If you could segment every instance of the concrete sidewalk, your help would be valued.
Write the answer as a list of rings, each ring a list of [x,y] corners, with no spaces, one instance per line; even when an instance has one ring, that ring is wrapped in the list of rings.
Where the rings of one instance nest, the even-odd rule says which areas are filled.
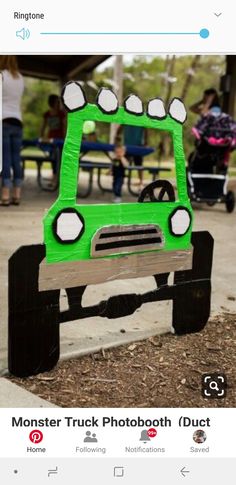
[[[27,407],[36,408],[40,408],[57,407],[57,406],[46,401],[29,392],[18,386],[14,383],[4,378],[0,378],[0,408],[23,408]]]
[[[61,326],[61,358],[67,358],[73,356],[85,354],[99,349],[118,345],[169,331],[171,327],[171,302],[159,302],[144,305],[131,316],[112,320],[96,317],[75,322],[67,323]],[[0,208],[1,232],[4,236],[4,243],[0,251],[0,336],[0,372],[7,368],[7,263],[10,256],[19,246],[42,242],[43,233],[41,221],[44,213],[56,198],[56,194],[42,191],[37,187],[35,179],[29,173],[26,177],[22,205],[18,207]],[[235,301],[227,299],[235,296],[236,268],[235,262],[236,256],[236,212],[232,214],[227,214],[223,205],[217,205],[212,208],[206,206],[198,208],[195,212],[194,230],[209,230],[215,239],[214,261],[212,281],[213,285],[212,306],[213,313],[218,313],[226,310],[235,311]],[[135,280],[126,280],[87,287],[83,300],[83,305],[95,303],[113,294],[125,293],[144,292],[155,287],[154,278],[144,278]],[[90,199],[82,199],[81,203],[105,203],[111,201],[111,194],[103,194],[96,188]],[[61,299],[61,305],[64,309],[66,305],[66,299],[62,292]],[[124,201],[134,200],[124,190]]]

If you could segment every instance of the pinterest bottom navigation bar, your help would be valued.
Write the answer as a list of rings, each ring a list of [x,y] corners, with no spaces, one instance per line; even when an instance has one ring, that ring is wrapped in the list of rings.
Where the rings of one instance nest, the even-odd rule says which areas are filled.
[[[17,484],[25,485],[29,483],[34,483],[34,485],[40,485],[53,482],[58,485],[85,483],[88,485],[96,485],[100,483],[104,485],[134,485],[143,485],[147,483],[160,483],[164,485],[184,483],[189,483],[195,485],[210,483],[217,485],[224,483],[228,485],[235,485],[235,463],[234,459],[208,459],[200,458],[199,460],[182,458],[183,459],[171,459],[167,458],[138,460],[133,458],[129,459],[115,458],[117,459],[106,458],[108,459],[88,458],[79,459],[71,458],[54,460],[52,459],[34,459],[30,460],[24,459],[0,459],[0,482],[8,485]]]

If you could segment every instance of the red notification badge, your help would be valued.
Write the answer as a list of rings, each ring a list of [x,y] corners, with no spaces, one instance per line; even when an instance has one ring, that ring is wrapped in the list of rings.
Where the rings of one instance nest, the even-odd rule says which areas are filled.
[[[157,433],[156,429],[152,428],[151,428],[147,431],[147,435],[148,433],[149,438],[152,438],[156,437]]]

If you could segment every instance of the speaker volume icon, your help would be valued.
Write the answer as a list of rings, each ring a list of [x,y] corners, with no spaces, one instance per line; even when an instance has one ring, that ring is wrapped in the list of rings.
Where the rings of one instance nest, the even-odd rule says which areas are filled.
[[[28,29],[23,28],[20,30],[16,31],[16,36],[22,39],[22,40],[26,40],[27,39],[30,37],[30,30]]]

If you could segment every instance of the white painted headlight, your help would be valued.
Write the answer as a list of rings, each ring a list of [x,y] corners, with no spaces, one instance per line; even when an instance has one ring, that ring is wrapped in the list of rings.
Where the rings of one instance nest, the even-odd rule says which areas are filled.
[[[178,208],[171,214],[170,219],[170,229],[172,234],[176,236],[181,236],[185,234],[188,230],[190,226],[191,222],[191,217],[190,212],[185,208],[181,207],[179,208]]]
[[[80,238],[84,231],[84,221],[81,215],[77,213],[77,211],[73,209],[65,209],[60,212],[57,216],[55,220],[53,225],[54,233],[57,239],[62,243],[70,243],[74,242]]]

